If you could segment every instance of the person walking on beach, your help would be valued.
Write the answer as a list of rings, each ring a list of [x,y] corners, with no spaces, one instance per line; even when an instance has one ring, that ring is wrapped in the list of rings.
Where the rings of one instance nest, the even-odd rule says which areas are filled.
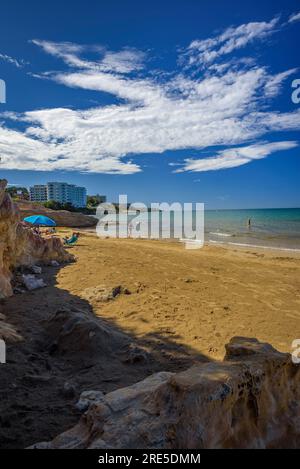
[[[247,223],[249,230],[251,227],[251,218],[249,218]]]

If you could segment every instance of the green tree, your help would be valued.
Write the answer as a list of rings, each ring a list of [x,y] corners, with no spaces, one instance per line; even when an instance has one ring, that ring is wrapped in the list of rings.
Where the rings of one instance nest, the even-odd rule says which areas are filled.
[[[27,200],[29,199],[29,193],[26,187],[16,186],[9,186],[6,190],[10,195],[13,199],[21,198]]]
[[[43,203],[43,205],[47,208],[54,210],[62,210],[63,204],[62,204],[59,202],[53,200],[49,200],[49,201]]]
[[[96,194],[98,195],[88,195],[87,198],[87,206],[91,208],[97,208],[100,203],[106,202],[106,196],[100,195]]]
[[[57,201],[51,200],[48,201],[43,203],[43,205],[47,208],[54,210],[65,210],[73,212],[77,211],[77,208],[73,206],[70,202],[62,203]]]

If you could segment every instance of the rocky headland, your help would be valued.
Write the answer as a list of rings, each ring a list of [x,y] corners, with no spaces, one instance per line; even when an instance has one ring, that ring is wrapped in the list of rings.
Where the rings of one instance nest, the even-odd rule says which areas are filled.
[[[41,214],[46,216],[54,220],[58,226],[78,228],[89,228],[95,227],[97,223],[97,219],[95,217],[78,212],[72,212],[64,210],[54,210],[47,208],[40,204],[27,201],[18,201],[16,204],[22,217],[23,218],[34,215]]]
[[[0,298],[4,298],[13,294],[12,281],[13,274],[18,268],[25,267],[30,267],[36,264],[48,264],[53,261],[66,263],[74,260],[73,256],[65,250],[60,239],[55,237],[44,238],[34,233],[21,223],[21,214],[18,208],[12,201],[10,197],[5,191],[7,182],[1,179],[0,184]]]

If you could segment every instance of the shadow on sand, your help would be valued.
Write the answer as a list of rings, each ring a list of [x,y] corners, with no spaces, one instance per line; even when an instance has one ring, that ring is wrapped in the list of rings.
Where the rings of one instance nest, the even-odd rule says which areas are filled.
[[[156,333],[146,335],[141,339],[125,333],[113,322],[96,317],[89,302],[55,286],[58,267],[45,267],[43,271],[43,277],[48,286],[42,289],[17,295],[0,302],[0,309],[23,337],[23,341],[13,344],[7,344],[7,363],[0,366],[0,448],[23,448],[40,441],[49,440],[78,422],[80,414],[76,409],[75,404],[82,391],[94,389],[106,393],[118,388],[130,385],[158,371],[179,371],[199,362],[209,361],[208,357]]]

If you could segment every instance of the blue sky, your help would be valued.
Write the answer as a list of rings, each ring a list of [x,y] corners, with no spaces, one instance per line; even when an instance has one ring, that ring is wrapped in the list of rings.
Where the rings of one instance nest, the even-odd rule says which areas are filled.
[[[14,184],[30,185],[55,180],[67,181],[87,186],[89,193],[104,193],[113,201],[121,193],[127,193],[129,200],[149,203],[156,201],[204,202],[208,208],[300,207],[299,174],[300,104],[294,104],[291,99],[293,80],[300,78],[298,43],[300,36],[300,1],[252,1],[245,5],[236,1],[167,1],[163,2],[107,1],[74,1],[70,4],[56,1],[47,2],[4,0],[1,5],[0,56],[0,78],[7,83],[7,102],[0,105],[0,174]]]

